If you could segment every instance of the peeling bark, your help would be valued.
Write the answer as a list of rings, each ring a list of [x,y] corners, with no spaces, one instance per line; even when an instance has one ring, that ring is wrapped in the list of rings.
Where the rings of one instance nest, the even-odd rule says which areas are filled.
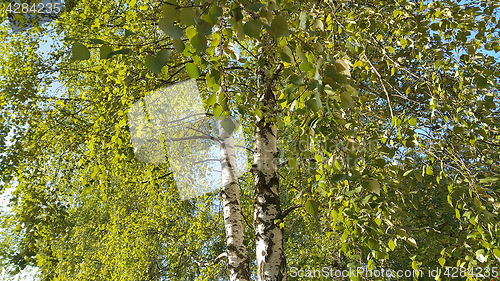
[[[226,133],[219,122],[219,133],[221,140],[221,158],[222,174],[224,186],[221,193],[221,198],[223,206],[224,220],[227,246],[228,268],[231,281],[250,281],[249,260],[246,247],[244,241],[244,232],[241,208],[239,194],[239,185],[237,177],[236,162],[235,155],[234,140],[233,136]]]
[[[280,229],[279,222],[275,223],[275,221],[280,219],[282,215],[279,193],[279,183],[277,159],[278,155],[276,129],[273,121],[276,115],[275,110],[276,103],[274,93],[271,86],[273,78],[272,77],[259,99],[263,107],[263,118],[258,120],[255,132],[255,148],[253,169],[252,170],[255,182],[254,211],[256,242],[257,274],[259,281],[283,281],[287,279],[286,268],[286,260],[284,252],[283,237],[282,229]],[[260,73],[259,81],[264,81],[264,73]]]

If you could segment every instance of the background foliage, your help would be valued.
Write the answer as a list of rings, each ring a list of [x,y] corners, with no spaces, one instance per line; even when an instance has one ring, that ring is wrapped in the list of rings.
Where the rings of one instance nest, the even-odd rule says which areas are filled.
[[[397,269],[440,268],[442,281],[447,266],[492,268],[499,265],[500,253],[498,214],[499,150],[498,69],[499,33],[497,1],[364,1],[194,1],[160,2],[83,0],[53,23],[11,35],[5,21],[1,27],[0,114],[0,162],[2,191],[14,189],[9,212],[2,215],[1,263],[17,272],[29,265],[39,268],[39,280],[227,280],[224,262],[202,267],[224,251],[225,240],[217,192],[187,201],[179,201],[168,163],[156,166],[135,161],[127,123],[127,109],[151,91],[190,78],[197,79],[208,113],[240,117],[250,151],[255,118],[264,110],[257,100],[258,84],[254,76],[259,70],[271,76],[281,67],[275,95],[279,106],[276,117],[280,149],[282,209],[300,205],[283,220],[288,266],[308,269],[330,266],[342,269],[361,266]],[[249,254],[254,259],[252,215],[253,180],[248,173],[240,178],[243,211]],[[222,78],[229,87],[228,94],[217,94]]]

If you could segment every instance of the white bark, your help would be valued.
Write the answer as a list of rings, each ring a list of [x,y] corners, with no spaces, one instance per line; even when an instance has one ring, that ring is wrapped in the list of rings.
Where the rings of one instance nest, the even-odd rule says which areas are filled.
[[[275,107],[275,97],[270,85],[273,82],[269,80],[267,89],[265,89],[260,97],[260,101],[263,107],[263,118],[258,120],[255,133],[255,144],[254,163],[252,167],[255,182],[254,211],[256,242],[257,273],[259,281],[284,281],[287,279],[286,268],[286,260],[284,252],[283,238],[283,234],[278,222],[274,222],[282,218],[282,212],[280,203],[279,190],[278,165],[277,162],[278,155],[276,131],[273,120],[276,116]],[[260,81],[263,81],[264,74],[260,74]]]
[[[231,281],[250,281],[249,264],[249,260],[246,247],[244,243],[244,232],[239,194],[239,185],[237,175],[235,151],[234,144],[234,140],[233,136],[226,133],[222,127],[219,120],[219,134],[222,141],[221,146],[221,158],[222,174],[224,186],[221,193],[221,197],[223,205],[224,219],[227,246],[228,268]]]

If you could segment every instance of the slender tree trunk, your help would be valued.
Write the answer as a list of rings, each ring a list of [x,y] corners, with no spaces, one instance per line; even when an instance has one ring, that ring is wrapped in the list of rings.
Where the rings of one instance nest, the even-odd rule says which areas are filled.
[[[241,205],[240,206],[239,185],[237,174],[236,160],[233,134],[228,134],[223,128],[221,124],[222,120],[218,120],[219,134],[221,141],[221,163],[223,188],[221,194],[221,198],[223,206],[224,220],[225,229],[229,276],[231,281],[250,281],[249,259],[245,242]],[[219,44],[214,53],[217,56],[224,56],[224,51],[223,47],[225,39],[224,36],[221,36]],[[227,94],[227,89],[225,83],[225,75],[224,70],[221,74],[219,94]],[[220,21],[215,27],[215,31],[223,30],[225,24],[224,21]]]
[[[221,161],[223,182],[224,186],[221,193],[221,197],[223,206],[224,220],[227,246],[228,268],[231,281],[250,281],[249,260],[246,246],[244,242],[244,230],[242,220],[242,214],[239,195],[239,185],[237,175],[234,140],[233,136],[228,134],[222,127],[219,120],[219,136],[222,140],[221,147]]]
[[[275,77],[268,77],[267,83],[262,83],[265,79],[265,74],[262,72],[258,74],[259,85],[258,86],[261,91],[259,98],[262,105],[262,118],[258,120],[255,132],[255,148],[253,169],[252,170],[255,182],[254,211],[256,243],[257,272],[259,281],[281,281],[287,279],[286,270],[286,260],[284,252],[283,239],[283,234],[279,224],[276,220],[281,219],[282,213],[279,194],[279,187],[278,166],[277,162],[278,156],[276,130],[274,122],[276,115],[276,103],[273,88]],[[281,67],[275,74],[279,73]]]

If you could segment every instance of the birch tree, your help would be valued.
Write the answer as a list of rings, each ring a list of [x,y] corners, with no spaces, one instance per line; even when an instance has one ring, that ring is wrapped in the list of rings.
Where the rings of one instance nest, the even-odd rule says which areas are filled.
[[[170,279],[301,280],[308,276],[290,276],[290,269],[306,265],[322,266],[321,262],[309,261],[311,240],[328,241],[322,250],[333,248],[337,261],[330,260],[328,266],[341,269],[367,268],[388,270],[438,268],[441,280],[452,279],[451,268],[478,269],[482,272],[499,265],[498,184],[499,180],[498,75],[498,3],[490,1],[460,3],[451,1],[370,1],[362,3],[353,1],[126,1],[126,5],[112,1],[104,4],[89,0],[81,2],[50,24],[62,37],[46,58],[35,52],[46,27],[33,27],[24,33],[2,34],[1,105],[3,146],[1,152],[2,186],[15,188],[12,224],[22,239],[8,256],[14,266],[39,265],[45,279],[70,278],[111,280],[135,276]],[[236,179],[231,171],[232,137],[223,133],[222,166],[229,183],[222,188],[223,218],[218,218],[216,192],[179,204],[169,164],[157,165],[137,162],[128,129],[127,110],[150,92],[189,78],[197,80],[207,113],[219,118],[239,117],[246,137],[250,172]],[[72,249],[63,241],[77,241],[77,229],[105,237],[110,244],[84,240],[89,256],[64,257]],[[67,217],[91,221],[103,215],[101,223],[92,228],[76,227]],[[63,94],[51,95],[47,88],[57,78],[67,89]],[[83,208],[99,210],[100,215],[74,215]],[[226,237],[211,237],[209,229],[223,229]],[[112,255],[128,258],[121,261],[104,261]],[[129,248],[115,241],[137,241]],[[144,247],[147,241],[158,241],[157,247]],[[220,263],[228,263],[226,274]],[[111,245],[109,254],[101,250]],[[469,274],[466,279],[482,278]],[[99,262],[89,265],[95,256]]]

